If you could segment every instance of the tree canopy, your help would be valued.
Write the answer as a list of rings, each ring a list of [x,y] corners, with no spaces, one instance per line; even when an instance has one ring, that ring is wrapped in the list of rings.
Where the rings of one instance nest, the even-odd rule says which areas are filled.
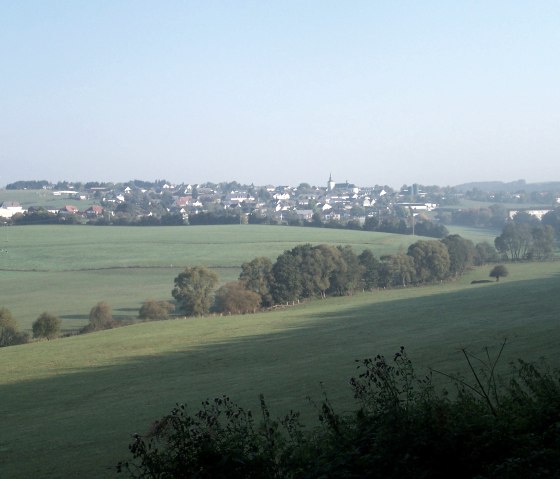
[[[95,306],[91,308],[89,316],[90,325],[93,330],[97,331],[111,328],[113,325],[113,321],[112,308],[108,303],[104,302],[98,302]]]
[[[500,264],[501,265],[496,265],[490,272],[489,276],[492,277],[496,278],[496,281],[499,281],[500,277],[505,277],[509,275],[509,271],[508,270],[505,266]]]
[[[57,337],[60,333],[61,321],[57,316],[47,312],[43,312],[32,325],[33,337],[36,338],[45,338],[49,340]]]
[[[213,300],[213,293],[215,288],[219,281],[218,275],[214,271],[202,266],[197,266],[193,267],[188,267],[174,279],[175,286],[172,291],[172,295],[178,303],[180,309],[188,316],[199,316],[209,313]]]

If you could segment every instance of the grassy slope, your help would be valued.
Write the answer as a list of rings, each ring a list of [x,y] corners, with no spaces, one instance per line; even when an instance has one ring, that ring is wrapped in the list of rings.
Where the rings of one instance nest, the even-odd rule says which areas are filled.
[[[353,360],[381,352],[389,355],[404,344],[419,366],[432,366],[452,373],[463,367],[458,349],[466,346],[477,352],[485,345],[496,345],[506,336],[510,340],[505,359],[549,357],[553,364],[559,364],[557,313],[560,302],[557,293],[560,283],[560,263],[511,265],[508,281],[472,286],[469,280],[487,277],[488,268],[475,271],[455,283],[427,287],[383,291],[313,302],[273,313],[147,323],[111,331],[0,350],[0,414],[3,423],[0,441],[0,477],[113,477],[110,468],[119,458],[127,457],[129,433],[145,431],[150,421],[168,412],[176,401],[186,401],[195,408],[206,397],[227,394],[249,407],[255,408],[257,394],[262,391],[269,399],[274,412],[281,413],[292,407],[303,410],[307,418],[312,412],[304,397],[308,395],[320,400],[320,380],[336,405],[342,410],[351,403],[346,380],[355,372]]]
[[[83,325],[91,307],[99,301],[107,301],[114,308],[116,316],[135,316],[142,302],[149,298],[170,300],[174,277],[187,265],[204,264],[216,269],[224,282],[237,279],[241,264],[258,256],[267,256],[274,260],[283,251],[302,243],[351,244],[358,253],[369,247],[378,255],[395,252],[400,248],[406,248],[414,239],[408,236],[341,230],[271,226],[232,225],[228,226],[174,227],[106,227],[80,226],[40,226],[8,227],[0,241],[9,253],[0,255],[0,305],[9,308],[17,319],[22,329],[28,328],[41,312],[46,310],[63,317],[65,330]]]

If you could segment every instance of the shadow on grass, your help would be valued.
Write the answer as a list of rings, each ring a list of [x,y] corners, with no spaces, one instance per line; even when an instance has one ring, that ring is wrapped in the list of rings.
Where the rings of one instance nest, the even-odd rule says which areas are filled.
[[[352,407],[351,392],[346,382],[356,373],[354,360],[381,353],[389,356],[404,344],[419,370],[430,365],[453,374],[463,367],[459,348],[468,347],[475,351],[499,343],[504,336],[510,338],[505,360],[521,357],[529,361],[547,355],[554,366],[560,363],[557,347],[560,331],[557,327],[560,279],[558,275],[550,279],[492,284],[464,290],[406,299],[378,301],[385,292],[371,292],[372,303],[360,294],[359,307],[325,301],[300,309],[302,316],[284,319],[282,314],[268,313],[257,318],[281,329],[265,334],[252,335],[247,329],[241,337],[142,356],[124,357],[115,363],[106,365],[97,357],[105,345],[88,342],[82,354],[91,356],[91,367],[51,377],[0,385],[0,413],[4,424],[0,444],[0,470],[2,477],[115,477],[112,467],[119,460],[128,457],[127,446],[133,433],[146,431],[152,421],[169,412],[176,402],[187,402],[195,411],[204,398],[225,395],[256,411],[259,393],[265,393],[273,413],[282,414],[292,408],[303,411],[305,421],[314,417],[314,410],[305,399],[308,395],[320,401],[321,382],[338,411]],[[247,315],[235,320],[249,322],[253,316]],[[135,354],[132,342],[128,356]],[[215,319],[218,326],[227,318]],[[77,341],[79,337],[60,341]]]

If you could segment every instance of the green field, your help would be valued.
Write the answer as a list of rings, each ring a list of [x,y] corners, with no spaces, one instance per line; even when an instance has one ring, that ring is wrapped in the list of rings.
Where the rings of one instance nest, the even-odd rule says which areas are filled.
[[[66,205],[72,205],[77,207],[82,211],[86,209],[93,204],[98,203],[92,200],[79,200],[68,198],[68,195],[54,196],[52,190],[10,190],[0,189],[0,204],[5,201],[17,201],[26,209],[32,206],[39,207],[43,207],[47,209],[59,209]]]
[[[404,344],[418,367],[431,366],[451,373],[464,369],[459,349],[465,346],[478,353],[483,346],[497,347],[504,337],[509,338],[504,361],[520,357],[530,360],[546,355],[552,364],[560,364],[558,316],[560,279],[560,263],[511,264],[509,277],[501,282],[470,286],[470,280],[487,278],[488,267],[474,270],[458,281],[434,286],[379,291],[341,298],[319,300],[278,311],[244,316],[216,317],[148,323],[87,335],[0,349],[0,415],[3,424],[0,439],[0,477],[21,478],[81,477],[86,478],[115,477],[111,468],[119,459],[126,458],[131,433],[146,431],[152,421],[169,411],[176,402],[188,402],[195,409],[204,398],[227,394],[250,408],[256,408],[258,392],[266,394],[275,415],[293,408],[303,411],[306,420],[315,415],[305,396],[321,399],[320,381],[338,410],[350,408],[351,396],[346,380],[355,372],[354,360],[380,353],[390,355]]]
[[[29,329],[33,321],[45,310],[58,315],[64,320],[64,330],[72,330],[84,325],[91,307],[100,301],[106,301],[113,307],[116,318],[133,318],[145,299],[170,300],[173,280],[184,267],[203,264],[217,270],[223,282],[238,278],[241,264],[258,256],[267,256],[273,260],[284,251],[302,243],[350,244],[358,254],[367,247],[379,255],[405,250],[417,237],[357,231],[295,227],[246,225],[179,227],[108,227],[55,225],[51,226],[25,226],[0,228],[2,249],[8,252],[0,254],[0,305],[10,309],[23,329]]]

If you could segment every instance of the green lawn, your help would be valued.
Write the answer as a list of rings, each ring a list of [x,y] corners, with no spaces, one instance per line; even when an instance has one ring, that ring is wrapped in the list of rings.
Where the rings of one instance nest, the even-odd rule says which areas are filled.
[[[8,227],[0,229],[2,248],[8,252],[0,254],[0,305],[10,309],[23,329],[28,329],[42,311],[49,311],[62,317],[65,330],[71,330],[85,324],[90,308],[99,301],[106,301],[114,308],[116,316],[133,317],[145,299],[170,300],[173,280],[184,267],[203,264],[217,270],[222,281],[231,281],[238,277],[241,264],[258,256],[267,256],[273,260],[284,251],[302,243],[350,244],[357,253],[370,247],[378,256],[404,249],[419,237],[355,231],[296,227],[243,225],[180,227],[120,227],[64,226],[57,225]]]
[[[470,285],[470,280],[487,278],[489,268],[476,269],[456,282],[418,288],[397,289],[315,301],[274,312],[242,316],[216,317],[148,323],[87,335],[0,349],[0,415],[3,424],[0,439],[0,477],[25,478],[81,477],[86,478],[114,477],[111,467],[126,455],[131,433],[146,431],[152,421],[169,411],[177,401],[189,403],[195,410],[204,398],[227,394],[247,407],[255,408],[260,391],[267,396],[274,414],[280,414],[292,407],[304,411],[304,421],[315,415],[305,396],[321,399],[320,381],[338,410],[343,411],[352,405],[347,379],[356,372],[354,360],[380,353],[390,355],[404,344],[419,368],[431,366],[449,373],[464,369],[459,348],[466,347],[477,353],[485,346],[497,347],[505,336],[509,339],[503,364],[519,356],[529,360],[546,355],[554,366],[560,364],[558,316],[560,279],[560,263],[511,264],[509,277],[497,283]]]

